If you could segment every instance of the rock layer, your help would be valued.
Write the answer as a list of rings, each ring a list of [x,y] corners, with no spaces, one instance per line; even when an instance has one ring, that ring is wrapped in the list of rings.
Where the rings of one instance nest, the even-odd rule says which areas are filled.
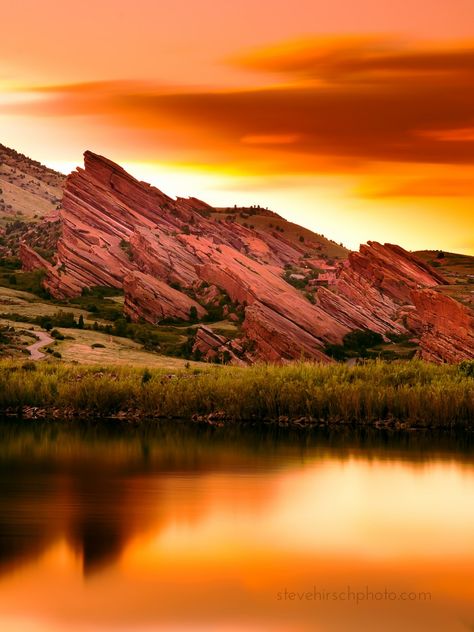
[[[348,259],[348,267],[353,273],[365,279],[371,287],[375,287],[383,294],[396,302],[409,303],[411,299],[411,290],[421,287],[428,287],[446,283],[444,277],[418,258],[397,245],[387,244],[382,245],[372,241],[365,245],[361,246],[359,252],[350,253]]]
[[[142,272],[133,271],[124,278],[123,287],[125,296],[124,313],[134,320],[143,319],[154,324],[167,319],[190,320],[193,308],[195,317],[201,318],[206,314],[206,310],[198,303],[183,293],[176,290],[162,281]]]
[[[252,362],[239,343],[228,339],[214,332],[210,327],[202,325],[197,330],[193,346],[193,352],[195,356],[207,361],[231,363],[241,366],[247,365]]]
[[[412,327],[420,333],[420,355],[423,359],[436,362],[456,363],[461,361],[474,359],[474,312],[470,309],[450,297],[435,291],[427,289],[412,292],[412,297],[416,310],[410,316]]]

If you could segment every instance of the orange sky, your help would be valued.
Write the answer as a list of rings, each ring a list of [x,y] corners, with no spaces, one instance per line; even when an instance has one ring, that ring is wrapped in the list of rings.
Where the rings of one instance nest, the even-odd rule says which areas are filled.
[[[452,0],[449,4],[431,0],[302,0],[265,2],[214,0],[82,0],[18,0],[2,4],[0,50],[0,141],[66,172],[81,162],[82,151],[89,148],[124,164],[132,173],[159,186],[169,194],[196,195],[215,205],[261,204],[353,248],[368,239],[396,242],[408,248],[439,248],[474,254],[474,5],[472,0]]]

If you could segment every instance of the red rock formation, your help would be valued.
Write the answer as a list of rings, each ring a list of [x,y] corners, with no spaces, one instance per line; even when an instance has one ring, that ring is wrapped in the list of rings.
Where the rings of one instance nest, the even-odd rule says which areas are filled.
[[[256,302],[246,308],[246,316],[243,326],[246,337],[255,344],[254,354],[256,359],[278,363],[301,358],[311,359],[323,362],[332,362],[324,353],[324,346],[320,340],[306,331],[295,322],[276,312],[259,302]]]
[[[297,331],[301,331],[305,339],[312,338],[311,347],[321,350],[325,342],[339,343],[349,329],[317,306],[312,304],[295,288],[284,281],[278,274],[279,270],[256,262],[226,246],[222,246],[215,255],[213,262],[197,267],[201,278],[224,289],[233,301],[251,306],[257,303],[269,309],[252,311],[247,308],[244,328],[248,336],[257,343],[262,339],[262,345],[266,345],[265,337],[251,336],[248,318],[255,324],[256,314],[260,315],[263,320],[269,320],[269,311],[284,317],[278,320],[283,327],[287,323]],[[279,349],[274,332],[272,337],[277,354]],[[265,330],[274,328],[272,324],[265,323]],[[272,323],[276,319],[270,319]]]
[[[196,350],[208,344],[207,353],[222,353],[225,348],[236,363],[239,358],[252,358],[278,361],[304,357],[328,361],[323,349],[327,343],[340,343],[349,330],[365,328],[384,334],[406,332],[401,313],[408,313],[413,291],[445,282],[441,275],[398,246],[370,242],[357,253],[351,253],[347,262],[335,267],[322,263],[328,270],[324,288],[314,284],[306,288],[312,292],[307,296],[284,279],[286,263],[293,271],[289,276],[304,284],[311,270],[308,261],[322,262],[313,255],[318,243],[305,238],[303,243],[277,232],[229,221],[224,214],[213,215],[215,209],[195,198],[174,200],[157,189],[135,179],[113,162],[86,151],[84,169],[78,169],[67,178],[61,210],[62,234],[57,247],[56,266],[51,265],[25,246],[21,249],[25,267],[43,267],[46,271],[45,285],[53,295],[61,298],[79,294],[83,288],[99,285],[125,289],[125,314],[136,320],[141,318],[154,323],[167,318],[189,319],[191,309],[195,308],[199,318],[206,314],[202,305],[218,304],[225,292],[236,305],[226,306],[226,313],[245,310],[242,344],[211,334],[204,328],[198,333]],[[203,280],[213,289],[203,290]]]
[[[413,329],[418,331],[420,335],[420,356],[424,359],[440,363],[456,363],[461,361],[474,359],[474,311],[448,296],[429,289],[412,291],[412,297],[416,310],[408,318]]]
[[[316,295],[317,301],[321,308],[351,330],[358,329],[369,329],[383,335],[388,332],[397,333],[405,332],[404,326],[396,320],[398,307],[393,300],[381,293],[375,288],[367,284],[364,280],[357,276],[350,276],[344,270],[338,281],[339,294],[324,287],[319,288]]]
[[[235,365],[244,366],[249,364],[250,362],[243,349],[237,341],[230,340],[217,334],[209,327],[202,325],[197,330],[192,352],[196,355],[199,352],[201,359],[221,363],[230,363]]]
[[[137,228],[130,237],[130,250],[133,260],[141,270],[158,277],[168,282],[178,283],[185,287],[190,287],[200,279],[196,271],[196,266],[199,262],[199,258],[195,255],[176,237],[158,229],[152,231],[144,228]]]
[[[428,287],[446,283],[444,277],[413,255],[397,245],[368,242],[368,245],[362,245],[359,252],[353,252],[349,254],[347,268],[367,281],[372,287],[376,287],[379,291],[395,301],[401,303],[410,303],[410,290],[422,287]]]
[[[21,260],[23,269],[30,271],[37,270],[44,270],[46,274],[43,283],[44,287],[56,298],[66,298],[72,295],[76,295],[80,293],[81,289],[79,285],[75,284],[73,279],[62,274],[61,270],[55,267],[33,250],[31,247],[24,243],[20,243],[19,255]]]
[[[133,271],[124,278],[123,285],[125,296],[124,313],[134,320],[142,318],[151,323],[155,324],[162,320],[172,318],[186,320],[190,320],[192,307],[194,308],[196,317],[201,318],[206,314],[206,310],[198,303],[183,293],[171,287],[164,282],[141,272]]]
[[[445,279],[433,269],[399,246],[370,242],[366,245],[362,245],[359,252],[350,253],[347,261],[341,265],[335,281],[326,288],[319,288],[317,292],[317,303],[326,311],[350,329],[370,329],[382,334],[389,332],[400,334],[406,332],[401,316],[402,306],[411,303],[411,292],[415,289],[434,286],[446,283]]]

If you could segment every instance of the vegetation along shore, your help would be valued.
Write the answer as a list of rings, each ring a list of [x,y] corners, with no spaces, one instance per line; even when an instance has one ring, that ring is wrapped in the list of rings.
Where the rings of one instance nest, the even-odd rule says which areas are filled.
[[[195,367],[191,365],[171,373],[165,369],[154,369],[111,366],[102,367],[66,364],[60,362],[0,361],[0,410],[2,414],[26,418],[45,417],[114,417],[140,421],[159,418],[183,418],[218,424],[234,421],[274,422],[304,427],[331,423],[366,424],[393,428],[446,427],[471,428],[474,421],[474,362],[464,362],[458,365],[436,365],[417,360],[395,362],[371,361],[355,367],[340,364],[326,365],[302,362],[284,366],[262,364],[244,368],[220,366]]]

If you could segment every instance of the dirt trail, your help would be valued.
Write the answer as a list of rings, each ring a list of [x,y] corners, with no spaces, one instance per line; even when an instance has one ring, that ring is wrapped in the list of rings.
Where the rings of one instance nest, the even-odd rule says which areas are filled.
[[[27,346],[28,351],[30,352],[30,356],[32,360],[39,360],[45,357],[45,353],[41,352],[40,349],[54,341],[50,335],[45,332],[39,331],[31,331],[38,339],[34,344]]]

